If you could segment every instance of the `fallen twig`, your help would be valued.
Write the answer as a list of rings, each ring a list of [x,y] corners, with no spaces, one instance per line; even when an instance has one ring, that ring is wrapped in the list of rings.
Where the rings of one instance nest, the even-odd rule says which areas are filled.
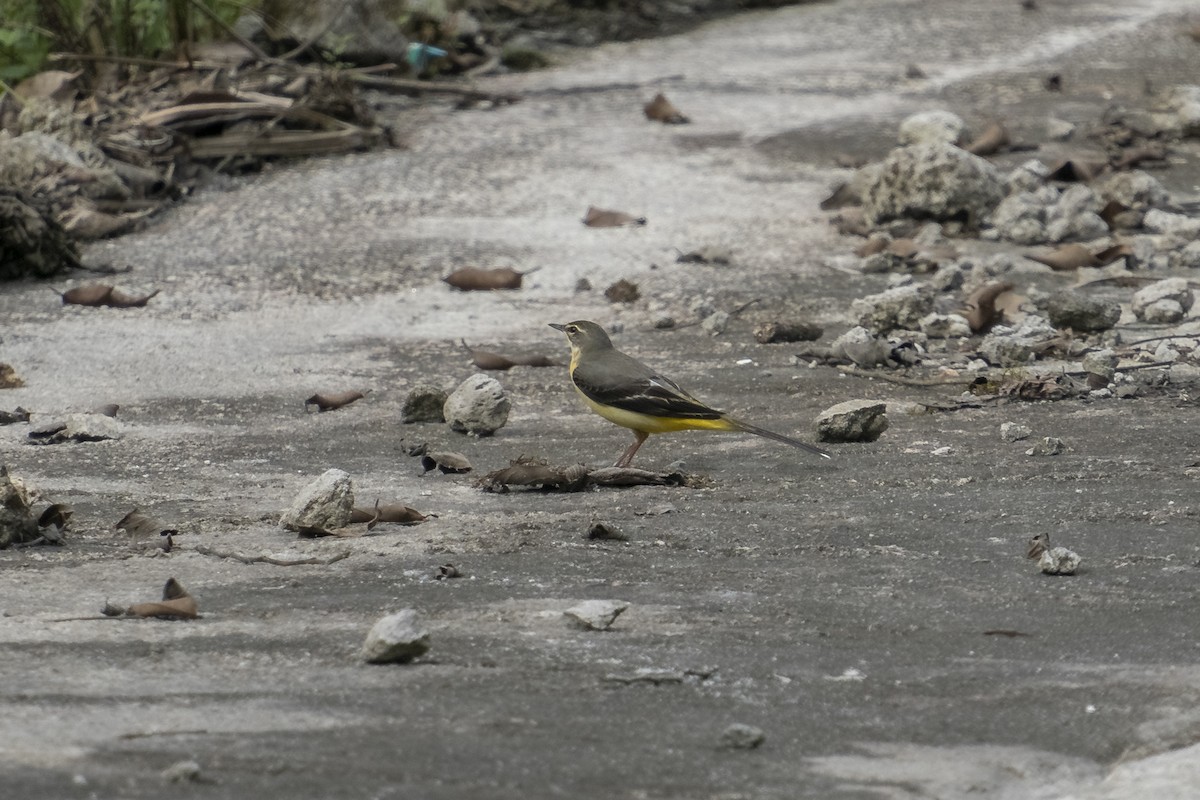
[[[858,377],[874,379],[876,378],[883,381],[913,387],[930,387],[948,385],[969,385],[975,382],[976,377],[932,379],[919,379],[896,376],[874,371],[865,370],[852,366],[840,365],[835,368],[842,373]]]
[[[194,549],[198,554],[235,560],[245,564],[264,563],[278,566],[319,565],[323,566],[333,564],[350,556],[352,551],[346,550],[329,557],[314,557],[299,559],[283,559],[265,555],[251,556],[228,551],[222,551],[203,546],[199,546]]]

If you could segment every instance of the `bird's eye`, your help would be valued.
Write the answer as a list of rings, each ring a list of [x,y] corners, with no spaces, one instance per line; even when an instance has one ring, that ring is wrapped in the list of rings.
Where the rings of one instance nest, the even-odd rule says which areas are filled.
[[[579,332],[579,328],[574,325],[567,325],[567,332],[573,334]]]

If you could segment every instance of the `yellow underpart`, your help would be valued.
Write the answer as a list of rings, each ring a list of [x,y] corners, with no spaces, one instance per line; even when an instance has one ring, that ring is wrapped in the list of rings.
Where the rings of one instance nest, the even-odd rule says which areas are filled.
[[[723,419],[695,419],[659,417],[602,405],[589,398],[576,387],[577,391],[588,406],[596,413],[613,423],[634,430],[652,434],[688,430],[709,430],[726,431],[737,430],[736,426]]]

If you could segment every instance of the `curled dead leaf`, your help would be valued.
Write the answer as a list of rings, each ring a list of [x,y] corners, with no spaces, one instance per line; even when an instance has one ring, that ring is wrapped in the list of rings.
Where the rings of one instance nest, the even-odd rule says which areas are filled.
[[[843,182],[833,189],[829,195],[820,202],[819,206],[820,210],[835,210],[850,206],[860,206],[862,202],[861,197],[857,190],[853,188],[849,182]]]
[[[1121,215],[1131,210],[1130,207],[1116,200],[1109,200],[1102,209],[1098,213],[1101,218],[1111,230],[1116,229]]]
[[[328,529],[317,526],[302,526],[297,528],[298,538],[307,538],[305,539],[330,537],[341,538],[355,538],[361,536],[361,532],[346,527],[334,529]]]
[[[1025,254],[1026,258],[1049,266],[1056,271],[1067,271],[1085,267],[1098,267],[1107,265],[1133,254],[1132,247],[1126,243],[1118,243],[1094,252],[1083,244],[1071,243],[1063,245],[1047,253],[1037,254]]]
[[[60,293],[63,304],[72,304],[93,307],[107,306],[117,308],[136,308],[143,307],[154,297],[158,294],[158,289],[146,295],[138,297],[126,294],[107,284],[86,284]]]
[[[134,509],[123,517],[113,528],[123,530],[130,535],[140,537],[158,536],[164,534],[179,534],[178,529],[166,525],[154,517],[141,513],[138,509]]]
[[[68,504],[59,503],[51,505],[42,512],[38,520],[38,528],[44,528],[52,526],[61,531],[67,524],[75,510]]]
[[[16,96],[27,100],[32,98],[47,99],[58,101],[74,98],[78,90],[74,82],[82,75],[82,71],[70,72],[58,70],[46,70],[24,79],[13,88],[13,92]]]
[[[1100,158],[1077,157],[1065,159],[1056,163],[1049,168],[1048,180],[1056,181],[1088,183],[1103,173],[1108,167],[1107,160]]]
[[[804,322],[774,321],[757,326],[754,331],[755,340],[761,344],[804,341],[814,341],[820,339],[824,332],[821,326]]]
[[[589,227],[609,227],[638,226],[647,224],[647,219],[643,217],[637,217],[624,212],[593,207],[589,206],[583,219],[583,223]]]
[[[447,563],[438,567],[434,577],[437,580],[444,580],[462,577],[461,571],[452,563]]]
[[[514,290],[521,288],[524,275],[529,274],[532,270],[523,273],[507,267],[491,269],[468,267],[459,269],[442,279],[452,287],[464,291]]]
[[[341,408],[365,397],[366,393],[357,391],[347,391],[338,393],[316,393],[304,401],[305,411],[311,406],[316,406],[319,413]]]
[[[964,150],[978,156],[993,155],[1011,143],[1011,138],[1007,129],[1000,121],[994,121],[974,139],[963,147]]]
[[[579,465],[564,467],[554,467],[541,462],[519,458],[507,467],[489,473],[480,480],[479,485],[486,491],[501,493],[507,492],[510,485],[530,486],[563,491],[580,491],[587,483],[588,469]]]
[[[399,504],[380,505],[378,501],[372,509],[355,508],[352,510],[350,523],[367,523],[369,531],[380,523],[390,523],[404,525],[415,525],[427,520],[430,516],[421,513],[407,506]]]
[[[1161,144],[1154,143],[1123,149],[1118,157],[1113,161],[1112,166],[1114,170],[1131,169],[1147,161],[1161,161],[1167,158],[1166,148]]]
[[[164,585],[161,601],[135,604],[124,611],[124,615],[160,619],[194,619],[199,617],[197,602],[173,576]],[[104,613],[108,614],[111,607],[106,604]]]
[[[662,93],[658,93],[652,100],[644,105],[643,110],[645,115],[648,120],[661,122],[665,124],[686,124],[690,122],[689,118],[680,112]]]
[[[517,356],[511,357],[488,351],[471,348],[464,340],[460,340],[461,345],[471,354],[473,363],[477,368],[485,370],[507,370],[515,366],[549,367],[562,365],[560,363],[544,355]]]
[[[1026,253],[1025,257],[1033,261],[1044,264],[1056,271],[1068,271],[1084,267],[1095,267],[1100,266],[1100,262],[1092,252],[1084,245],[1077,243],[1070,243],[1061,246],[1047,253]]]
[[[1048,533],[1041,533],[1030,538],[1027,544],[1027,548],[1026,557],[1030,559],[1038,559],[1046,549],[1050,548],[1050,539]]]
[[[998,296],[1012,289],[1013,284],[1005,282],[991,282],[980,287],[970,294],[965,304],[963,315],[967,320],[972,332],[979,333],[988,330],[996,322],[997,314],[995,303]]]
[[[857,247],[852,253],[861,258],[865,258],[885,251],[889,244],[889,237],[882,235],[877,235],[871,237],[865,242]]]
[[[445,474],[460,474],[472,471],[473,466],[466,456],[455,452],[434,452],[421,455],[421,463],[424,474],[436,469]]]

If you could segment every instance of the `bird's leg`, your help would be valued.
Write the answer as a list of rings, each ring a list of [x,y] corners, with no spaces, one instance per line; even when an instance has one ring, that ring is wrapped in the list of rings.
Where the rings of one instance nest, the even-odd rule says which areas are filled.
[[[628,467],[632,461],[634,456],[649,434],[643,431],[635,431],[635,440],[621,455],[613,467],[623,468]]]

